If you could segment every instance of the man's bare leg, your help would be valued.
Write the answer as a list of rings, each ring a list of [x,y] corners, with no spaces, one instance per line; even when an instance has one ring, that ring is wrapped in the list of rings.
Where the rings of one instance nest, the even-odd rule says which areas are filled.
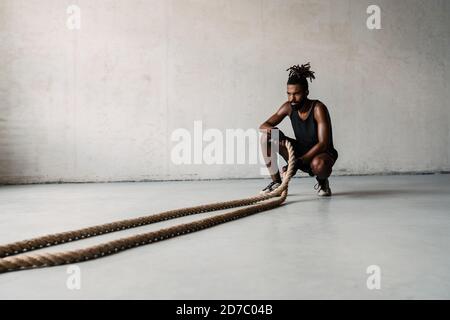
[[[334,164],[334,159],[327,153],[321,153],[313,158],[310,165],[311,165],[312,172],[316,175],[318,180],[324,180],[328,178],[331,174],[332,172],[332,168]]]
[[[280,145],[275,141],[271,139],[272,134],[272,130],[268,130],[262,134],[261,139],[261,148],[265,162],[270,174],[272,181],[275,182],[281,183],[281,178],[280,173],[278,168],[278,164],[277,153],[279,153],[285,158],[281,152],[286,153],[283,151],[281,151]],[[273,146],[275,151],[278,149],[278,152],[272,152]]]
[[[328,153],[321,153],[313,158],[311,162],[311,169],[313,174],[315,175],[318,182],[318,196],[331,196],[331,188],[329,187],[329,183],[328,178],[331,174],[333,166],[335,161]]]

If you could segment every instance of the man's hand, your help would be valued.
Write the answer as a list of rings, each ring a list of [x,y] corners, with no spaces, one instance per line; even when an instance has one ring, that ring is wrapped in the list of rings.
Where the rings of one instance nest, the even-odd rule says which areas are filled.
[[[266,133],[269,135],[272,133],[272,130],[279,130],[279,128],[277,127],[264,127],[266,128],[262,128],[258,129],[261,131],[259,132]]]

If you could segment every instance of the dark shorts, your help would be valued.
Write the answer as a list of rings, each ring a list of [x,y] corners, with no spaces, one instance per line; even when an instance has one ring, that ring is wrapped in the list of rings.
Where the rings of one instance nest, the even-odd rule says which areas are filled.
[[[300,146],[296,139],[286,136],[280,129],[279,131],[279,140],[281,141],[285,140],[289,141],[294,148],[294,153],[296,158],[298,158],[304,155],[308,150],[306,150]],[[330,156],[334,161],[335,162],[338,158],[338,152],[334,148],[326,151],[324,152],[329,154]],[[297,168],[304,172],[309,174],[310,176],[314,176],[311,169],[310,165],[305,165],[301,166],[297,166],[299,167]]]

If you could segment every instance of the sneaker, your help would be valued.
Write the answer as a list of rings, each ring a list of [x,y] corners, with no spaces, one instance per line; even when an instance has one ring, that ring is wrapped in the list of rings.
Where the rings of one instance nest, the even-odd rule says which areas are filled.
[[[317,179],[318,182],[317,183],[314,187],[315,190],[319,190],[317,192],[318,196],[324,197],[322,196],[328,197],[332,195],[331,189],[330,188],[328,179],[321,180]]]
[[[279,182],[273,182],[273,181],[261,191],[260,190],[260,194],[265,194],[269,193],[273,191],[281,185]]]

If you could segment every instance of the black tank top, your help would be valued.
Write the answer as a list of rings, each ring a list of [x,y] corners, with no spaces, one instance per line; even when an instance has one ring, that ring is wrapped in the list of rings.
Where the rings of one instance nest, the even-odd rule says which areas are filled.
[[[290,117],[291,122],[296,139],[297,143],[297,147],[300,151],[303,154],[310,150],[314,145],[318,143],[317,128],[317,123],[314,117],[314,109],[318,101],[319,100],[314,100],[308,116],[305,120],[301,119],[298,112],[298,105],[292,105],[291,103],[292,111]],[[331,154],[336,160],[339,154],[334,147],[333,142],[333,138],[331,124],[331,119],[327,110],[327,115],[330,125],[330,139],[327,152],[331,153]]]

